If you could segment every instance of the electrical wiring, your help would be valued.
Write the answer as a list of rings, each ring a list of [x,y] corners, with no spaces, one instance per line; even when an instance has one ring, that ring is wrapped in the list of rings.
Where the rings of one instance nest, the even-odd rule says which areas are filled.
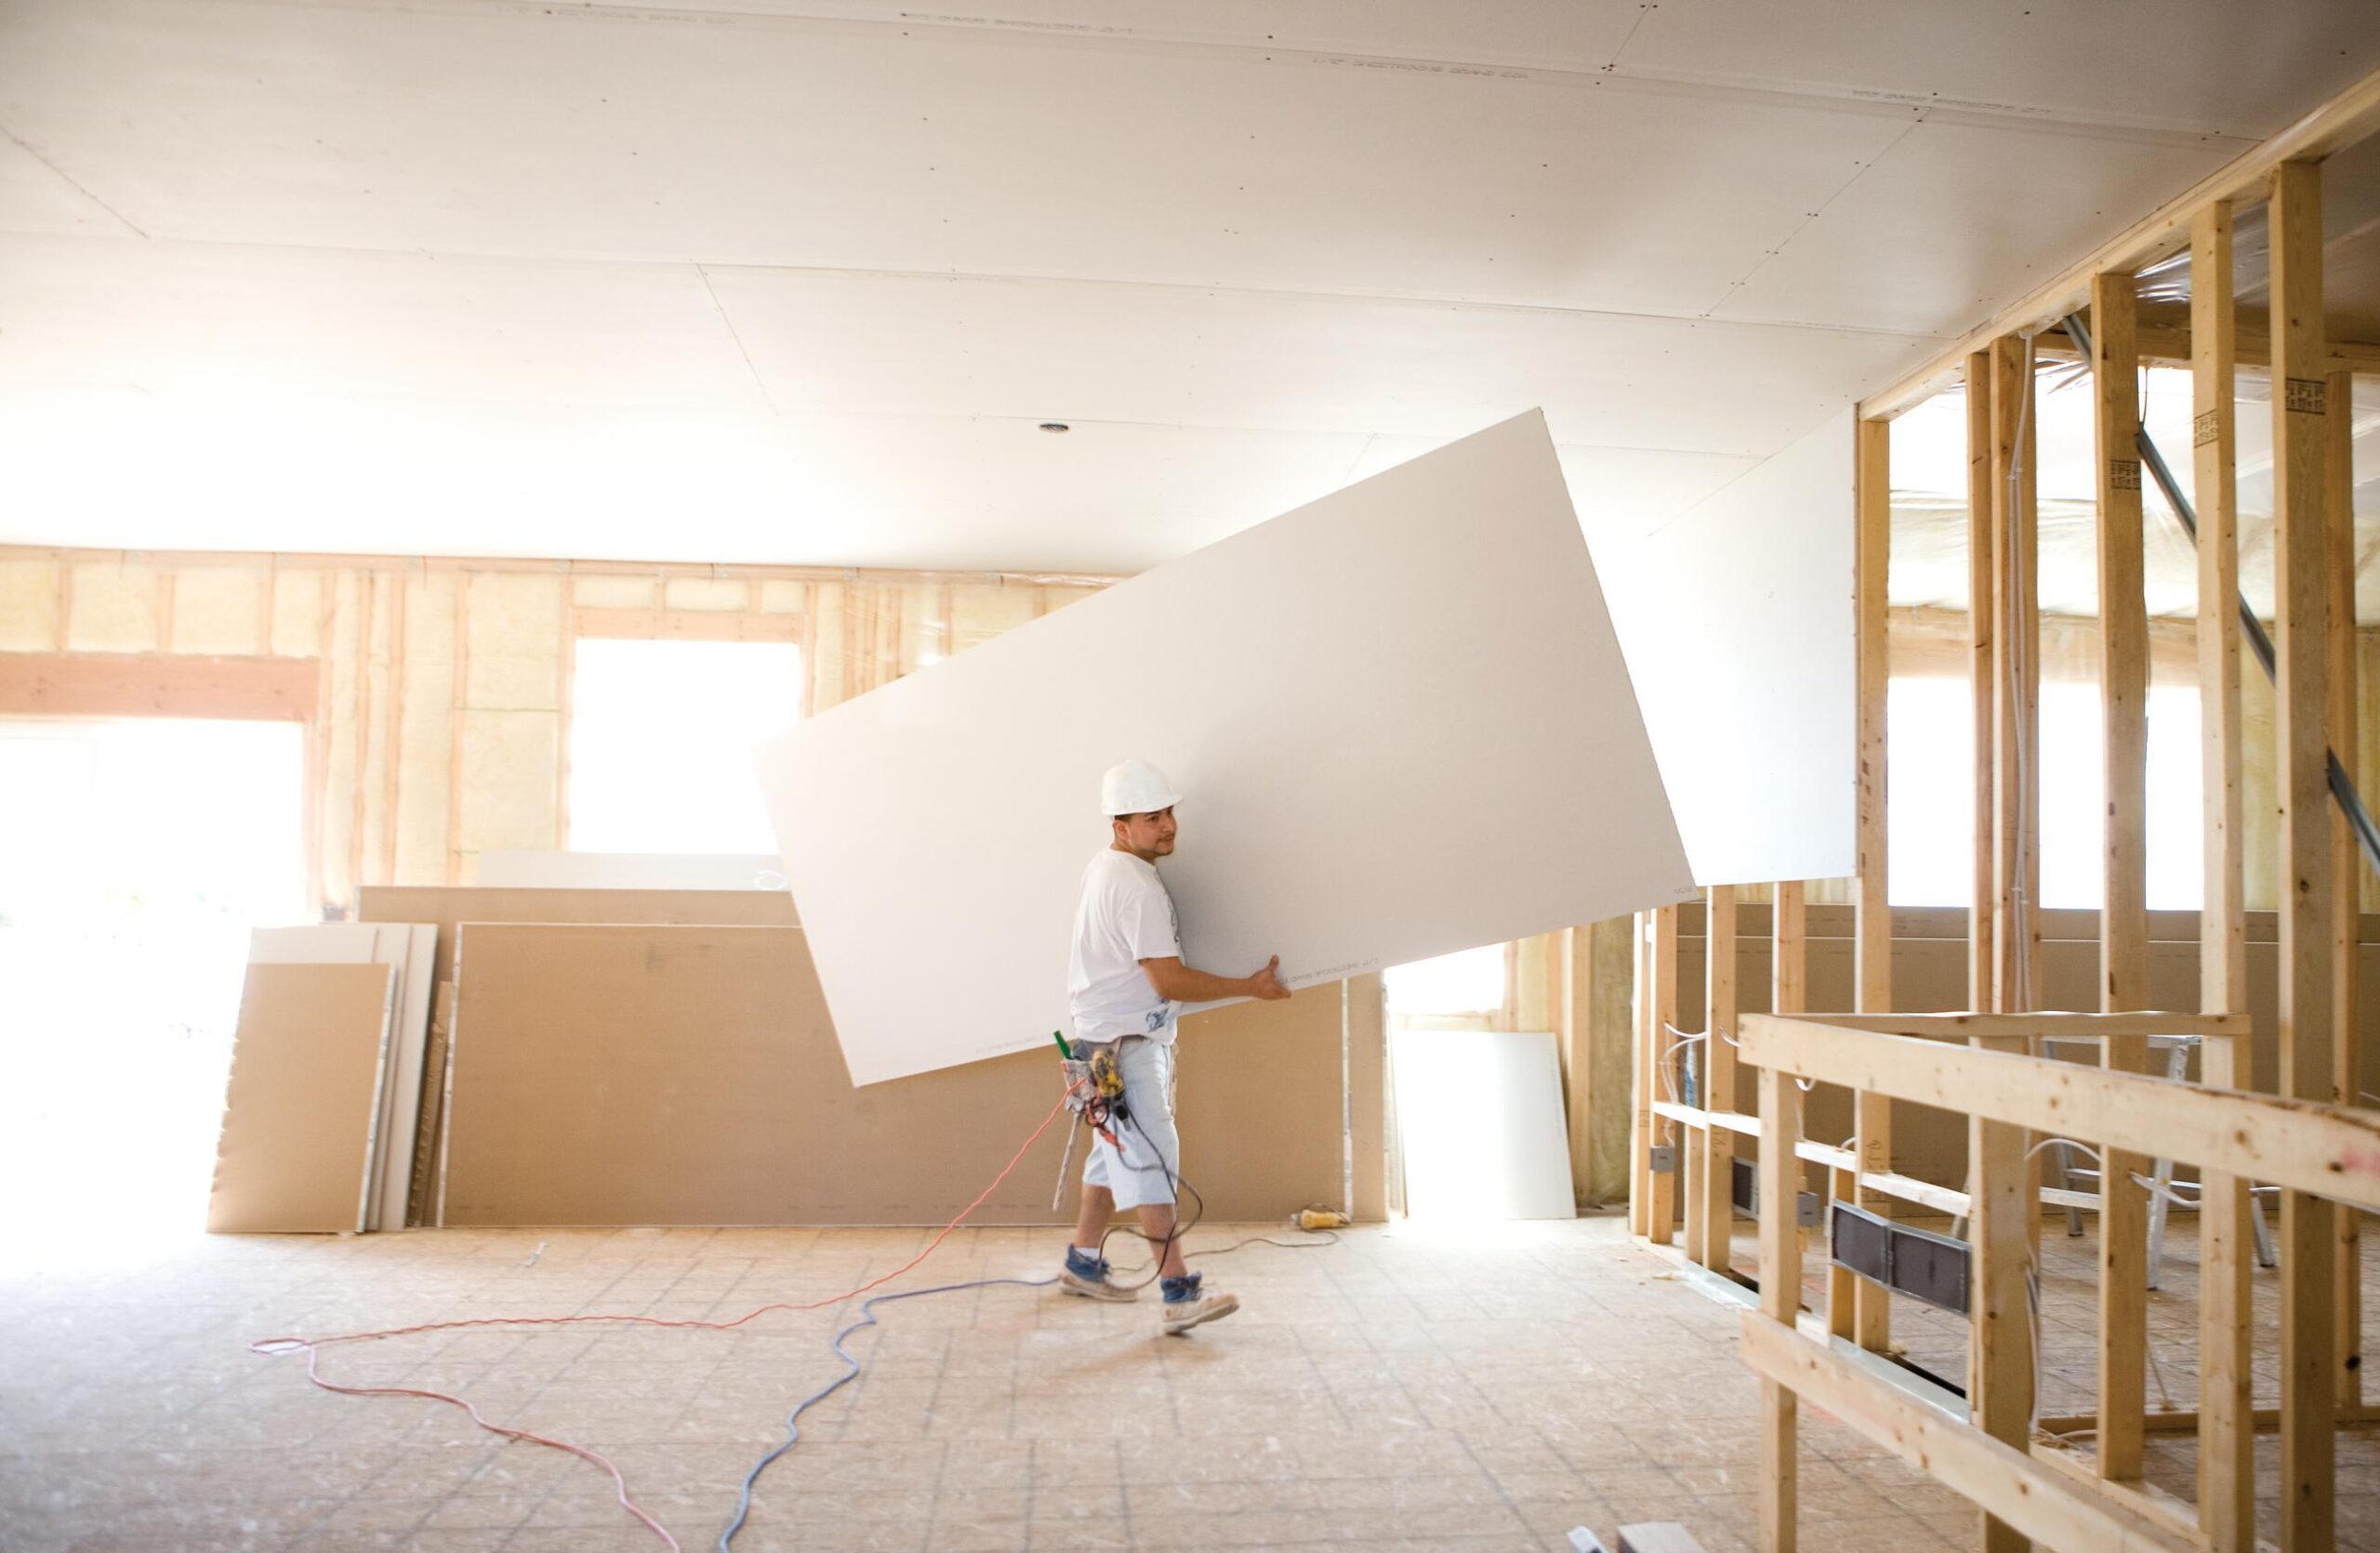
[[[799,1420],[803,1413],[861,1375],[862,1365],[844,1347],[844,1341],[861,1329],[878,1326],[876,1307],[881,1304],[935,1294],[1003,1285],[1037,1288],[1054,1286],[1056,1279],[1025,1280],[1002,1278],[975,1281],[875,1295],[861,1304],[861,1318],[835,1334],[829,1347],[846,1367],[844,1374],[794,1404],[785,1418],[786,1438],[762,1456],[749,1469],[739,1485],[737,1507],[733,1520],[720,1533],[716,1546],[720,1553],[732,1553],[732,1541],[747,1523],[757,1480],[767,1468],[794,1448],[800,1439]]]
[[[325,1379],[319,1371],[320,1350],[329,1347],[430,1333],[490,1328],[545,1327],[609,1323],[687,1330],[729,1331],[774,1311],[803,1312],[838,1305],[879,1288],[920,1265],[1004,1183],[1066,1107],[1064,1095],[988,1185],[914,1256],[897,1268],[850,1291],[813,1302],[769,1302],[728,1321],[674,1319],[621,1313],[602,1313],[552,1317],[496,1317],[466,1318],[320,1337],[286,1336],[261,1338],[248,1345],[249,1352],[266,1356],[306,1353],[308,1380],[322,1389],[350,1396],[404,1396],[437,1401],[461,1409],[477,1427],[497,1436],[565,1452],[606,1471],[613,1480],[619,1505],[676,1553],[683,1553],[678,1540],[631,1498],[624,1476],[611,1460],[585,1446],[491,1422],[463,1397],[424,1388],[395,1387],[358,1387]]]
[[[1071,1086],[993,1179],[917,1254],[902,1265],[845,1293],[809,1302],[772,1301],[728,1321],[664,1318],[625,1313],[592,1313],[564,1316],[463,1318],[323,1336],[280,1336],[257,1339],[248,1350],[265,1357],[304,1352],[310,1384],[337,1394],[360,1397],[408,1397],[440,1402],[461,1410],[477,1427],[501,1438],[561,1451],[595,1466],[611,1477],[617,1504],[673,1553],[683,1553],[678,1539],[633,1498],[623,1472],[609,1458],[587,1446],[492,1421],[465,1397],[421,1387],[353,1385],[325,1377],[319,1369],[323,1349],[341,1345],[452,1331],[607,1323],[685,1330],[731,1331],[773,1312],[803,1312],[835,1306],[867,1294],[922,1264],[1000,1188],[1064,1110],[1075,1092]],[[798,1442],[801,1414],[861,1374],[861,1365],[843,1345],[856,1331],[876,1324],[878,1305],[923,1295],[998,1286],[1049,1287],[1057,1281],[997,1278],[877,1294],[863,1301],[861,1319],[837,1332],[830,1346],[847,1368],[841,1376],[795,1404],[786,1417],[786,1439],[755,1464],[740,1484],[736,1511],[716,1545],[724,1553],[748,1519],[754,1488],[761,1473]],[[1185,1191],[1196,1202],[1195,1212],[1162,1237],[1134,1232],[1156,1248],[1148,1282],[1159,1275],[1168,1254],[1202,1222],[1207,1205],[1194,1185],[1179,1175],[1129,1110],[1117,1118],[1141,1134],[1178,1197]],[[1300,1243],[1258,1235],[1197,1255],[1222,1255],[1262,1242],[1299,1250],[1340,1241],[1332,1232],[1326,1239]]]
[[[741,1481],[735,1516],[717,1539],[718,1553],[732,1553],[732,1541],[747,1521],[754,1490],[760,1475],[799,1443],[799,1421],[803,1413],[858,1377],[863,1373],[860,1361],[844,1347],[845,1340],[864,1328],[878,1326],[877,1306],[927,1295],[1006,1285],[1037,1288],[1051,1287],[1057,1280],[990,1279],[875,1295],[862,1304],[862,1318],[836,1333],[829,1345],[846,1367],[845,1374],[797,1402],[786,1415],[786,1438],[755,1463]],[[1263,1236],[1252,1236],[1228,1246],[1191,1253],[1185,1246],[1183,1257],[1203,1259],[1230,1254],[1258,1242],[1292,1250],[1309,1250],[1341,1242],[1339,1234],[1325,1230],[1317,1238],[1298,1243]],[[1161,1267],[1161,1256],[1150,1266]]]

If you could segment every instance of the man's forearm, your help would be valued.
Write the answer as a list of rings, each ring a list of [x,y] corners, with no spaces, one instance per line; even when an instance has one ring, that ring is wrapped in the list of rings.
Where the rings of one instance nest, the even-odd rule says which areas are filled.
[[[1174,1002],[1199,1002],[1254,996],[1256,977],[1223,976],[1184,965],[1161,973],[1150,972],[1150,980],[1159,995]]]

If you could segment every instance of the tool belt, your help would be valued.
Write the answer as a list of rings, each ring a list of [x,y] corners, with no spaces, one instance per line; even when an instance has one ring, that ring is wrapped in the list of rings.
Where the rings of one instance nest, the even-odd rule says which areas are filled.
[[[1108,1120],[1124,1120],[1128,1116],[1123,1104],[1125,1088],[1119,1057],[1120,1042],[1094,1043],[1077,1042],[1072,1049],[1078,1055],[1070,1058],[1062,1058],[1062,1069],[1067,1086],[1066,1105],[1070,1110],[1086,1116],[1096,1130],[1106,1133]]]

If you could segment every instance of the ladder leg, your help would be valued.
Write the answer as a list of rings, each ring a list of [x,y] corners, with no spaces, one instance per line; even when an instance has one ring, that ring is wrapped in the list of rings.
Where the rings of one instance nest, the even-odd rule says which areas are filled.
[[[2056,1141],[2056,1151],[2058,1162],[2059,1182],[2061,1189],[2073,1190],[2073,1178],[2071,1167],[2071,1146],[2069,1140],[2060,1139]],[[2069,1238],[2081,1238],[2084,1233],[2081,1209],[2069,1205],[2065,1210],[2067,1221],[2067,1233]]]

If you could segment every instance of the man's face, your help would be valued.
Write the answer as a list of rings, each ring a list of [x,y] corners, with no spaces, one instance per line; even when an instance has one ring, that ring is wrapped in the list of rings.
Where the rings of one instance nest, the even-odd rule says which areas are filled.
[[[1150,862],[1172,853],[1177,828],[1173,811],[1170,807],[1160,811],[1119,816],[1113,820],[1117,846]]]

